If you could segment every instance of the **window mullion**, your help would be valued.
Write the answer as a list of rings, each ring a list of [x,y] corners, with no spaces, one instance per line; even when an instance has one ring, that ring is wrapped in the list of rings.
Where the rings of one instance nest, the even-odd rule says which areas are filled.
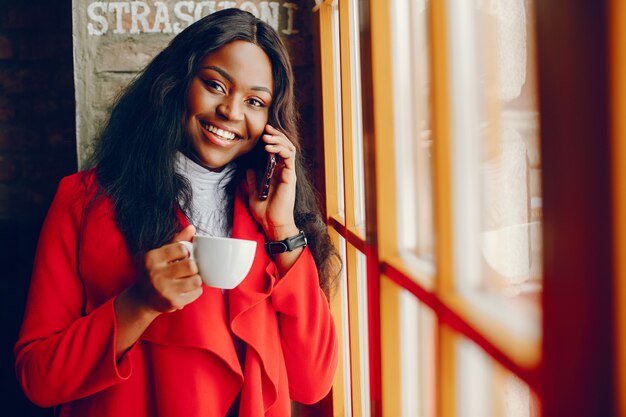
[[[355,167],[353,155],[353,142],[354,128],[352,117],[354,103],[352,99],[352,91],[356,87],[352,85],[352,71],[351,52],[352,46],[351,42],[350,17],[352,5],[348,0],[339,2],[340,59],[341,61],[341,103],[343,147],[343,153],[345,209],[345,226],[350,229],[354,229],[356,225],[355,210],[355,188],[354,183]]]
[[[337,137],[336,121],[336,113],[341,110],[335,107],[335,96],[340,93],[341,86],[335,84],[335,69],[333,35],[333,6],[323,5],[319,10],[320,32],[320,52],[321,76],[324,150],[324,162],[326,185],[326,202],[327,216],[339,217],[339,209],[338,204],[339,196],[337,158],[337,142],[341,138]]]

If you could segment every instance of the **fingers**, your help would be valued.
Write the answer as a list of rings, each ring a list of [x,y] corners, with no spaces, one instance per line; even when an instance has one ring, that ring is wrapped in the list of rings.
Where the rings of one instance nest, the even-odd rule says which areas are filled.
[[[156,249],[147,252],[145,256],[145,266],[148,271],[154,269],[162,267],[170,263],[187,259],[189,257],[189,253],[186,247],[177,242],[168,244]]]
[[[177,297],[177,303],[173,304],[171,308],[178,310],[182,309],[185,305],[189,304],[194,301],[201,296],[204,288],[200,287],[189,291],[180,292]]]
[[[195,276],[182,280],[175,286],[168,288],[168,291],[163,294],[164,299],[167,303],[167,310],[170,311],[182,310],[186,305],[191,303],[201,296],[203,290],[199,276]]]
[[[169,263],[163,269],[162,267],[162,272],[166,275],[175,279],[179,278],[183,278],[198,274],[198,267],[196,262],[190,259],[186,259],[181,261]]]
[[[269,125],[267,125],[266,131],[269,133],[263,135],[263,139],[266,143],[265,147],[265,151],[279,155],[287,168],[293,168],[296,152],[296,147],[282,132]]]
[[[162,312],[171,312],[177,310],[194,301],[202,294],[202,281],[198,273],[198,268],[196,262],[190,259],[188,250],[180,241],[190,241],[196,233],[195,226],[189,225],[173,237],[170,243],[147,252],[144,256],[144,266],[146,273],[146,278],[141,285],[148,303],[153,308]]]
[[[148,276],[148,280],[150,291],[153,295],[152,299],[154,308],[162,312],[171,312],[181,309],[186,305],[196,300],[202,293],[202,280],[198,272],[197,264],[189,258],[178,262],[173,262],[159,268],[149,271]]]
[[[188,259],[182,261],[170,263],[166,265],[148,271],[150,280],[153,286],[158,289],[163,290],[172,285],[177,281],[186,279],[191,277],[198,276],[198,269],[197,264],[193,261]]]
[[[180,294],[192,292],[196,290],[202,286],[202,281],[200,276],[196,274],[192,276],[187,277],[176,280],[176,281],[172,287],[175,293]]]
[[[196,230],[194,226],[190,224],[185,228],[174,236],[170,242],[171,243],[177,242],[182,240],[191,241],[196,232]]]
[[[176,279],[165,282],[160,282],[156,283],[156,287],[163,298],[174,300],[180,295],[192,292],[202,287],[202,281],[200,275],[194,275]]]

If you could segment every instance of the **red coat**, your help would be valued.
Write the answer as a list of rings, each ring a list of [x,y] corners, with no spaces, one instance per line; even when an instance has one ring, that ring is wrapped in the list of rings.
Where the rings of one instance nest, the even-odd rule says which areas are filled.
[[[17,376],[27,396],[35,403],[44,407],[60,405],[60,416],[171,417],[223,417],[237,394],[241,391],[240,416],[290,416],[290,399],[305,403],[313,403],[323,398],[330,390],[338,359],[338,348],[334,326],[326,299],[319,287],[317,271],[310,251],[306,249],[284,277],[280,278],[276,267],[263,250],[264,234],[252,217],[243,199],[238,195],[234,208],[233,237],[258,241],[257,252],[250,273],[240,285],[229,293],[229,312],[220,289],[205,287],[201,297],[180,311],[159,316],[117,364],[115,358],[116,318],[113,305],[114,297],[134,282],[138,273],[124,239],[114,222],[112,204],[108,198],[100,198],[90,205],[95,189],[93,171],[72,175],[62,180],[41,232],[23,326],[15,348]],[[230,330],[246,345],[245,366],[241,370]]]

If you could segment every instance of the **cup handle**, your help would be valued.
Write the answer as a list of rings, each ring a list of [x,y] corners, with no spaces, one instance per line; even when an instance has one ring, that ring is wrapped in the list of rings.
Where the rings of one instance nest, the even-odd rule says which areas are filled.
[[[190,260],[195,260],[192,242],[186,241],[181,241],[177,242],[181,244],[187,249],[188,253],[188,256]]]

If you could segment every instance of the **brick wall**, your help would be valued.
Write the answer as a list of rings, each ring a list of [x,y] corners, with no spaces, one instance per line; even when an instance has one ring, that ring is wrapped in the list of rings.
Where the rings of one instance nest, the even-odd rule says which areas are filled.
[[[36,242],[41,224],[60,178],[76,170],[76,149],[74,114],[74,89],[73,85],[71,0],[50,1],[46,0],[31,0],[27,2],[0,0],[0,264],[2,289],[0,297],[0,318],[3,331],[0,346],[0,391],[2,398],[3,416],[52,416],[52,411],[41,409],[29,403],[17,385],[13,370],[12,346],[16,339],[22,316]]]
[[[47,208],[59,178],[75,170],[74,100],[70,1],[51,2],[47,1],[31,1],[26,4],[0,0],[0,111],[0,218],[27,218],[40,217]]]

